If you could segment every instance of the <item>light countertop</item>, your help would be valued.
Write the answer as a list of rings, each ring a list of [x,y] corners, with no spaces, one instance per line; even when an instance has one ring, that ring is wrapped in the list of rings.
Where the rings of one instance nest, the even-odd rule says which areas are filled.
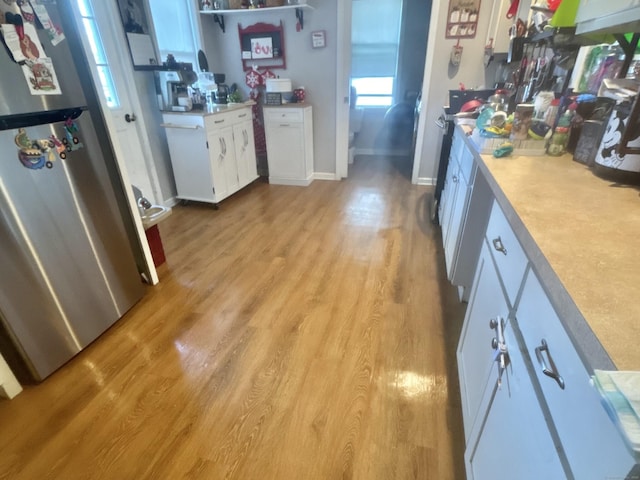
[[[561,157],[541,156],[520,156],[516,155],[498,159],[490,155],[476,155],[480,170],[486,177],[498,202],[503,209],[567,330],[592,368],[631,370],[640,370],[640,192],[640,188],[616,185],[593,174],[591,169],[572,160],[570,154]]]
[[[241,109],[255,105],[256,101],[250,100],[242,103],[220,104],[209,105],[205,110],[195,110],[180,112],[182,111],[163,111],[162,114],[194,115],[199,116],[207,116]]]

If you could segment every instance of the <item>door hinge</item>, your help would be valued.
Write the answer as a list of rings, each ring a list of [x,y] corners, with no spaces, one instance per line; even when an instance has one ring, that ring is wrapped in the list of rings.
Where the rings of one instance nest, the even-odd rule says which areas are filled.
[[[207,140],[206,143],[206,148],[209,149],[209,144]]]
[[[212,191],[215,196],[215,187],[212,187]]]

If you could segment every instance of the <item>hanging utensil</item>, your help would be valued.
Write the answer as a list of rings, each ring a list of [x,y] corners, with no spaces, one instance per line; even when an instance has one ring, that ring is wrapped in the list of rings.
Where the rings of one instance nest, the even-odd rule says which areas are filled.
[[[201,72],[207,72],[209,71],[209,67],[207,59],[205,54],[203,50],[199,50],[197,55],[199,68]]]
[[[506,15],[506,19],[510,19],[514,18],[518,10],[520,0],[512,0],[512,1]]]

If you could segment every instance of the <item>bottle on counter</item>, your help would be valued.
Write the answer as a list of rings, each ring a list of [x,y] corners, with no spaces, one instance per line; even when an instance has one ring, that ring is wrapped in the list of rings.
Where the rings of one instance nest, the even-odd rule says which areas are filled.
[[[567,145],[569,139],[571,120],[573,116],[573,110],[567,109],[560,117],[547,147],[547,155],[559,156],[565,153]]]

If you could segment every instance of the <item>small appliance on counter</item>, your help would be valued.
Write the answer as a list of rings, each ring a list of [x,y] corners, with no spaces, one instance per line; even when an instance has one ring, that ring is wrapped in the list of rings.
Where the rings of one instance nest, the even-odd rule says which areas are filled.
[[[175,70],[160,70],[154,72],[156,90],[160,111],[190,111],[193,107],[192,99],[189,92],[189,88],[194,82],[198,80],[197,74],[190,68]]]
[[[216,89],[212,92],[213,96],[213,102],[217,104],[227,104],[228,102],[229,87],[224,83],[226,78],[225,74],[217,73],[213,74],[215,85],[216,83]]]

